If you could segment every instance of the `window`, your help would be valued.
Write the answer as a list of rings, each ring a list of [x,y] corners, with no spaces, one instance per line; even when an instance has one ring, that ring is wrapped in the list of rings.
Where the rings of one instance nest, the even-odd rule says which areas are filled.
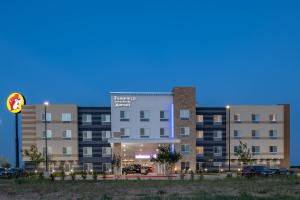
[[[83,133],[83,141],[91,141],[92,139],[92,131],[85,131],[81,132]]]
[[[222,156],[222,146],[214,146],[213,149],[214,156]]]
[[[258,130],[252,130],[252,138],[256,139],[260,138],[260,135]]]
[[[219,131],[214,131],[213,133],[213,137],[214,141],[218,141],[222,140],[222,131],[218,130]]]
[[[121,137],[122,138],[129,138],[130,136],[130,128],[122,128],[120,129]]]
[[[277,121],[277,117],[276,114],[270,114],[269,117],[269,121],[275,123]]]
[[[148,111],[142,110],[144,111],[140,111],[140,121],[146,122],[150,121],[150,111]]]
[[[72,147],[68,146],[67,147],[63,147],[62,150],[64,156],[71,156],[72,154]]]
[[[46,118],[47,122],[51,122],[52,120],[52,114],[50,113],[46,113]],[[43,112],[42,117],[42,121],[45,122],[45,115]]]
[[[204,123],[204,116],[202,115],[197,115],[197,123]]]
[[[204,136],[204,132],[202,131],[197,131],[197,139],[199,139],[203,140]]]
[[[272,154],[277,154],[277,146],[269,146],[269,153]]]
[[[92,122],[92,115],[90,114],[86,114],[82,115],[82,120],[83,124],[91,124]]]
[[[101,122],[104,123],[110,123],[111,121],[111,116],[108,114],[102,114],[101,117]]]
[[[52,139],[52,130],[47,130],[47,134],[47,139]],[[44,130],[42,134],[42,138],[44,138],[44,140],[46,136],[45,132],[46,133],[45,131]]]
[[[196,148],[196,152],[197,156],[203,156],[204,154],[204,147],[202,146],[197,146]]]
[[[190,117],[190,113],[188,109],[181,109],[180,112],[180,119],[184,120],[188,120]]]
[[[258,146],[252,146],[252,154],[255,155],[259,155],[260,153],[260,147]]]
[[[62,122],[71,122],[71,113],[62,113],[62,114],[61,118]]]
[[[93,163],[84,163],[83,166],[83,170],[87,172],[91,172],[93,169]]]
[[[160,128],[160,138],[169,138],[169,129],[167,128]]]
[[[240,114],[234,114],[234,122],[241,122],[241,118]]]
[[[150,134],[150,129],[148,128],[140,128],[140,137],[143,138],[149,138]]]
[[[214,115],[213,118],[213,123],[216,124],[222,124],[222,115]]]
[[[238,152],[239,146],[234,146],[234,155],[237,156],[238,156]]]
[[[239,130],[234,130],[234,138],[236,139],[240,139],[241,137],[241,131]]]
[[[260,115],[258,114],[252,114],[252,121],[253,123],[257,123],[260,122]]]
[[[92,157],[92,153],[93,155],[92,151],[92,147],[83,147],[83,157]]]
[[[181,171],[186,171],[190,170],[190,162],[181,162]]]
[[[180,135],[183,136],[189,136],[190,134],[190,127],[181,127],[180,130]]]
[[[169,119],[169,111],[165,110],[164,111],[160,111],[160,121],[168,121]]]
[[[111,147],[102,147],[102,156],[105,157],[110,157],[111,155]]]
[[[101,136],[103,141],[103,139],[107,139],[111,138],[111,132],[109,131],[101,131]]]
[[[278,136],[278,134],[276,130],[270,130],[269,133],[269,137],[272,139],[276,139]]]
[[[190,145],[188,144],[182,144],[181,147],[181,152],[184,154],[189,154],[190,150]]]
[[[103,172],[111,172],[111,167],[112,169],[111,164],[112,163],[103,163],[102,166]]]
[[[53,154],[52,147],[50,146],[48,146],[47,151],[48,149],[47,154],[49,156],[51,156]],[[46,149],[47,148],[43,147],[43,155],[45,158],[46,154]]]
[[[72,137],[72,131],[70,130],[65,130],[64,132],[63,130],[62,137],[64,139],[71,139]]]
[[[129,121],[129,111],[127,110],[125,111],[120,111],[120,121]]]

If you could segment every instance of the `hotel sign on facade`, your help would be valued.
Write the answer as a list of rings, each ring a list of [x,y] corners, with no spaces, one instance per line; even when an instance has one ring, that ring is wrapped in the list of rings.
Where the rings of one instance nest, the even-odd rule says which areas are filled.
[[[115,107],[131,107],[132,102],[135,101],[136,101],[136,97],[134,96],[113,96],[113,103]]]

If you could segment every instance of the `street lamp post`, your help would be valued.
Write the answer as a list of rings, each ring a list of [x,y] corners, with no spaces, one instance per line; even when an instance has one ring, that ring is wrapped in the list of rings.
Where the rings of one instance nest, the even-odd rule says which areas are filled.
[[[47,132],[47,107],[49,104],[49,102],[44,102],[44,117],[45,117],[44,121],[45,127],[44,125],[45,131],[44,129],[45,135],[45,156],[46,158],[45,157],[46,172],[48,172],[48,149],[47,138],[48,140],[47,135],[48,137]]]
[[[230,173],[231,171],[231,149],[230,151],[231,145],[230,147],[231,143],[230,145],[231,141],[231,128],[230,130],[231,126],[230,128],[231,124],[231,120],[230,107],[231,106],[227,105],[226,108],[228,111],[228,121],[227,119],[228,123],[228,169]]]

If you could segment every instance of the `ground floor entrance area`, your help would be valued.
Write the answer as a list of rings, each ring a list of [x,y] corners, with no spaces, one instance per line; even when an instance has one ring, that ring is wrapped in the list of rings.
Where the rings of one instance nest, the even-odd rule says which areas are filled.
[[[122,173],[125,174],[133,174],[138,173],[150,175],[153,174],[164,174],[165,172],[164,167],[161,166],[157,163],[153,162],[153,158],[156,158],[158,152],[161,145],[168,145],[166,144],[153,144],[145,143],[147,144],[139,143],[127,143],[125,144],[117,144],[112,145],[114,154],[119,154],[121,159],[121,163]]]

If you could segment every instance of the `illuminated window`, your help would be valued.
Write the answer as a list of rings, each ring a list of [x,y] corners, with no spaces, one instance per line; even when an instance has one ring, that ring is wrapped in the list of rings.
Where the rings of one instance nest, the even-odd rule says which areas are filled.
[[[202,131],[197,131],[197,139],[199,139],[203,140],[204,134],[204,132]]]
[[[197,115],[197,122],[199,123],[203,123],[204,122],[204,118],[203,115]]]
[[[215,115],[214,114],[213,119],[214,124],[222,124],[222,115]]]
[[[196,149],[196,154],[199,156],[203,156],[204,152],[204,147],[202,146],[197,146]]]

